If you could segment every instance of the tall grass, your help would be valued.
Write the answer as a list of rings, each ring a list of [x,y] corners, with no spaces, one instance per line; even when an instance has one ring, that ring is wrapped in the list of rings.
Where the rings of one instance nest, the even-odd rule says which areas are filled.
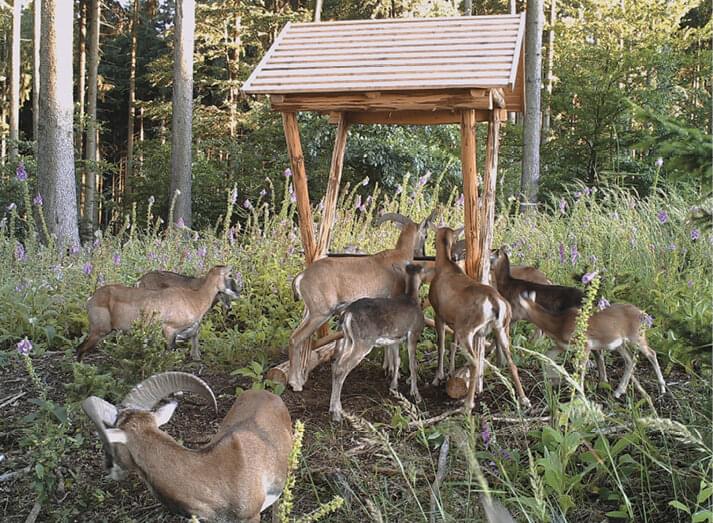
[[[332,465],[342,467],[356,496],[351,508],[376,521],[420,521],[429,519],[430,484],[437,466],[434,452],[447,434],[453,442],[445,483],[439,488],[437,520],[462,521],[481,517],[480,494],[501,498],[520,521],[601,521],[605,518],[641,521],[709,521],[711,457],[710,327],[713,317],[710,298],[713,293],[711,235],[699,231],[687,220],[692,206],[684,195],[672,191],[643,200],[617,189],[581,189],[537,212],[519,215],[515,201],[500,202],[494,244],[509,244],[514,262],[538,265],[553,281],[574,286],[573,276],[596,270],[602,279],[598,297],[634,303],[651,315],[650,344],[656,349],[672,384],[670,398],[652,400],[632,391],[624,402],[616,402],[605,391],[579,390],[563,365],[555,367],[565,378],[562,391],[541,379],[539,365],[557,365],[542,355],[548,342],[526,342],[522,325],[515,329],[516,358],[530,379],[542,413],[519,414],[506,386],[503,400],[471,418],[455,417],[433,425],[418,425],[427,415],[404,403],[387,407],[391,423],[354,421],[353,437],[374,459],[340,453],[342,432],[323,426],[305,448],[303,484],[297,486],[296,496],[338,486],[334,481],[318,482],[308,470],[327,454]],[[303,267],[303,256],[288,177],[283,187],[268,187],[264,198],[249,204],[236,202],[231,190],[225,192],[226,212],[213,229],[198,231],[166,226],[152,213],[150,201],[96,236],[95,242],[60,253],[18,232],[35,230],[27,201],[4,213],[0,243],[0,366],[10,365],[15,345],[26,336],[34,343],[33,358],[47,350],[64,351],[67,365],[87,326],[85,300],[97,287],[106,283],[133,284],[146,270],[161,269],[198,274],[217,264],[229,264],[242,274],[244,293],[227,314],[212,312],[203,323],[201,341],[206,364],[227,374],[254,359],[275,360],[301,316],[301,305],[293,300],[290,281]],[[367,182],[342,190],[331,245],[336,252],[351,244],[371,253],[393,245],[399,232],[388,224],[374,229],[372,220],[379,212],[399,212],[420,220],[438,206],[441,220],[453,226],[462,223],[460,194],[439,194],[440,178],[405,178],[397,195],[387,195]],[[69,390],[86,394],[112,388],[111,370],[76,366]],[[125,337],[98,350],[122,352],[116,344],[145,343],[137,338]],[[354,521],[343,512],[329,516],[335,521]],[[426,353],[431,346],[427,337],[419,350]],[[319,201],[314,210],[316,220],[322,219]],[[656,390],[642,377],[644,390]]]

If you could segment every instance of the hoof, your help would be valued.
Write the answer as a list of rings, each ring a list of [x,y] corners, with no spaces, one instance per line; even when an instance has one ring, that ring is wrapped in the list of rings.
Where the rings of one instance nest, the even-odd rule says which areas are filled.
[[[529,410],[532,406],[530,400],[526,397],[520,399],[520,403],[521,407],[525,410]]]

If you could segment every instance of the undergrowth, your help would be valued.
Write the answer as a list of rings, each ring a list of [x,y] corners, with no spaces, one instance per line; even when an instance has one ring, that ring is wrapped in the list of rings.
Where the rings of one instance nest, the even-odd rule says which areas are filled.
[[[514,327],[515,360],[530,378],[529,397],[539,398],[533,412],[519,413],[509,388],[494,388],[508,379],[492,370],[486,378],[486,388],[501,391],[498,402],[482,405],[471,418],[455,415],[438,422],[427,421],[429,413],[403,399],[376,406],[377,420],[350,413],[350,428],[310,425],[296,477],[295,498],[329,500],[336,493],[343,494],[348,507],[324,518],[330,521],[353,521],[357,516],[372,521],[476,520],[483,517],[482,504],[492,497],[501,500],[519,521],[711,521],[712,472],[710,359],[713,287],[710,231],[699,231],[691,221],[692,197],[672,191],[643,199],[617,189],[573,187],[570,196],[535,213],[519,214],[515,201],[500,201],[494,245],[509,244],[514,263],[538,265],[554,282],[575,286],[584,272],[599,274],[592,308],[611,302],[631,302],[647,313],[649,343],[657,352],[672,393],[665,398],[655,398],[655,381],[646,379],[646,365],[637,366],[643,390],[632,390],[619,402],[606,387],[596,388],[591,375],[582,389],[578,384],[586,363],[573,358],[573,369],[545,357],[548,341],[528,341],[529,326]],[[42,384],[56,371],[70,379],[48,397],[44,386],[27,388],[24,414],[1,421],[7,448],[24,452],[20,463],[31,468],[31,484],[42,503],[57,507],[66,491],[87,488],[73,462],[75,452],[96,450],[94,438],[77,409],[78,402],[92,394],[117,402],[131,386],[156,371],[206,369],[244,381],[231,387],[283,389],[262,376],[269,365],[284,358],[288,337],[301,318],[302,305],[292,297],[291,280],[303,267],[302,251],[289,178],[284,187],[270,188],[265,199],[239,208],[226,190],[226,213],[212,230],[165,229],[149,207],[112,222],[90,245],[74,246],[62,254],[19,232],[36,229],[27,201],[5,211],[0,240],[0,366],[4,371],[30,369],[33,361],[54,361],[38,378]],[[148,322],[128,333],[110,335],[84,363],[74,363],[74,351],[88,328],[84,303],[97,287],[106,283],[133,284],[145,271],[162,269],[197,275],[217,264],[228,264],[242,275],[244,291],[227,312],[216,307],[205,317],[200,334],[203,362],[190,362],[186,343],[167,353],[160,329]],[[459,194],[440,195],[439,179],[405,177],[397,196],[382,195],[379,187],[346,187],[340,196],[331,247],[336,252],[350,245],[371,253],[394,244],[399,231],[387,224],[375,229],[371,220],[380,212],[400,212],[422,220],[437,204],[444,223],[459,226],[463,210]],[[438,489],[431,488],[443,442],[451,441],[445,479]],[[433,335],[427,331],[419,347],[420,359],[433,362]],[[114,495],[94,488],[75,499],[100,504]],[[47,519],[62,520],[82,512],[82,506],[47,511]],[[542,379],[541,365],[562,375],[561,387]],[[18,344],[26,338],[33,346],[28,356],[17,356]],[[132,518],[130,508],[116,509],[120,519]],[[430,381],[434,369],[426,367],[418,371]],[[315,219],[321,219],[320,205],[315,206]],[[430,241],[426,254],[435,253]]]

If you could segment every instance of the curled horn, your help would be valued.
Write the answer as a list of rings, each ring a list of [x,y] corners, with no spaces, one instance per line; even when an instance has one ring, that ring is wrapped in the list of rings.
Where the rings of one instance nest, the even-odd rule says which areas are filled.
[[[95,396],[91,396],[83,401],[81,405],[83,410],[96,426],[97,432],[104,448],[106,464],[106,468],[111,468],[113,461],[113,456],[112,447],[108,439],[106,432],[106,425],[113,426],[115,425],[118,412],[115,406],[108,402]]]
[[[375,219],[374,222],[377,226],[382,224],[386,221],[391,221],[399,223],[405,225],[409,223],[413,223],[411,219],[405,216],[398,213],[384,213]]]
[[[125,397],[121,403],[121,407],[145,410],[150,410],[163,399],[172,394],[181,391],[193,392],[207,400],[217,412],[217,405],[215,397],[209,386],[201,379],[191,374],[182,372],[166,372],[159,374],[153,375],[134,387]]]

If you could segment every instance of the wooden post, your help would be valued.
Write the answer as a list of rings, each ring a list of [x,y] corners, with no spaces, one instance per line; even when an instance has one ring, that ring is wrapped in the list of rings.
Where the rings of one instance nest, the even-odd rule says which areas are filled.
[[[493,110],[488,125],[485,173],[483,183],[483,193],[482,198],[483,204],[480,215],[479,246],[481,254],[480,263],[482,267],[481,282],[488,285],[490,281],[490,251],[492,244],[494,232],[495,210],[499,140],[500,114],[499,110]]]
[[[338,116],[338,121],[336,130],[335,143],[330,168],[330,172],[327,189],[324,201],[324,210],[319,232],[315,257],[317,259],[324,256],[328,250],[333,224],[335,218],[337,201],[338,197],[349,124],[347,114],[341,111]]]
[[[461,111],[461,158],[463,178],[465,240],[466,250],[465,272],[471,277],[480,281],[479,265],[478,261],[480,257],[478,235],[478,198],[476,156],[476,134],[475,130],[476,120],[475,109]]]
[[[312,264],[316,251],[313,227],[313,221],[307,183],[307,179],[296,114],[292,112],[282,112],[282,118],[286,141],[292,169],[294,188],[297,200],[297,207],[301,237],[307,265]]]

